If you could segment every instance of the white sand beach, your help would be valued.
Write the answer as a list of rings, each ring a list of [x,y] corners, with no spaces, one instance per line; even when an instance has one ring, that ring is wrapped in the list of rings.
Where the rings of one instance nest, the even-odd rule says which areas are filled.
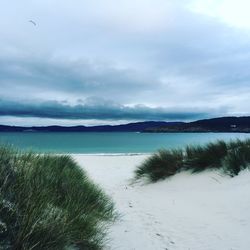
[[[91,178],[102,187],[113,199],[121,217],[111,228],[109,235],[110,239],[107,249],[116,250],[191,250],[250,250],[250,239],[249,235],[250,229],[250,171],[242,171],[239,176],[232,178],[222,176],[217,172],[205,172],[198,174],[181,173],[169,179],[153,184],[136,183],[131,185],[131,180],[135,167],[147,157],[146,155],[123,156],[72,155],[88,173]]]

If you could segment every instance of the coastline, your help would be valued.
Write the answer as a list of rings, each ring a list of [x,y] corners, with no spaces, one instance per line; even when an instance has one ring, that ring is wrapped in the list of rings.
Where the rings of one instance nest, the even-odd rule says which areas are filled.
[[[112,156],[116,157],[121,156],[149,156],[153,154],[155,152],[145,153],[141,152],[143,153],[68,153],[68,155],[70,155],[74,157],[75,156]],[[64,153],[60,153],[57,155],[65,155]]]

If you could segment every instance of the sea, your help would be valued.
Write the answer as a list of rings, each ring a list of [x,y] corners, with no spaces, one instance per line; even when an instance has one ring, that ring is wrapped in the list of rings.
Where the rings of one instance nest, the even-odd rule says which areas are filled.
[[[202,145],[209,142],[214,142],[218,140],[223,140],[228,141],[236,139],[242,139],[250,138],[250,134],[240,133],[146,133],[124,132],[78,132],[27,132],[0,132],[0,144],[10,145],[23,150],[31,150],[35,152],[44,153],[88,154],[126,155],[127,154],[146,154],[154,152],[160,149],[182,148],[188,145]]]

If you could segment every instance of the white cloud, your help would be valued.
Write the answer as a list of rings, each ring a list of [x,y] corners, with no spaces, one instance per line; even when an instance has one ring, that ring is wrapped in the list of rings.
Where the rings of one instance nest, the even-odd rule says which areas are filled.
[[[250,29],[250,16],[249,14],[250,4],[249,0],[236,0],[238,1],[232,0],[205,0],[203,1],[199,0],[195,0],[191,5],[191,9],[200,13],[214,17],[223,22],[231,26],[238,27],[236,28]]]

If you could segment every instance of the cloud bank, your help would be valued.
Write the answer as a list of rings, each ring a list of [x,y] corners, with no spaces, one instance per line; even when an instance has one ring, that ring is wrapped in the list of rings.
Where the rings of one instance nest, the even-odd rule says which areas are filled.
[[[179,110],[174,108],[168,109],[157,107],[154,108],[142,105],[128,106],[121,105],[103,100],[87,100],[86,104],[71,105],[54,101],[52,102],[46,102],[34,104],[35,103],[23,103],[0,100],[0,116],[32,117],[60,119],[72,120],[70,119],[89,120],[93,119],[98,120],[136,120],[140,121],[145,120],[186,120],[203,118],[209,115],[208,111],[201,111]]]

